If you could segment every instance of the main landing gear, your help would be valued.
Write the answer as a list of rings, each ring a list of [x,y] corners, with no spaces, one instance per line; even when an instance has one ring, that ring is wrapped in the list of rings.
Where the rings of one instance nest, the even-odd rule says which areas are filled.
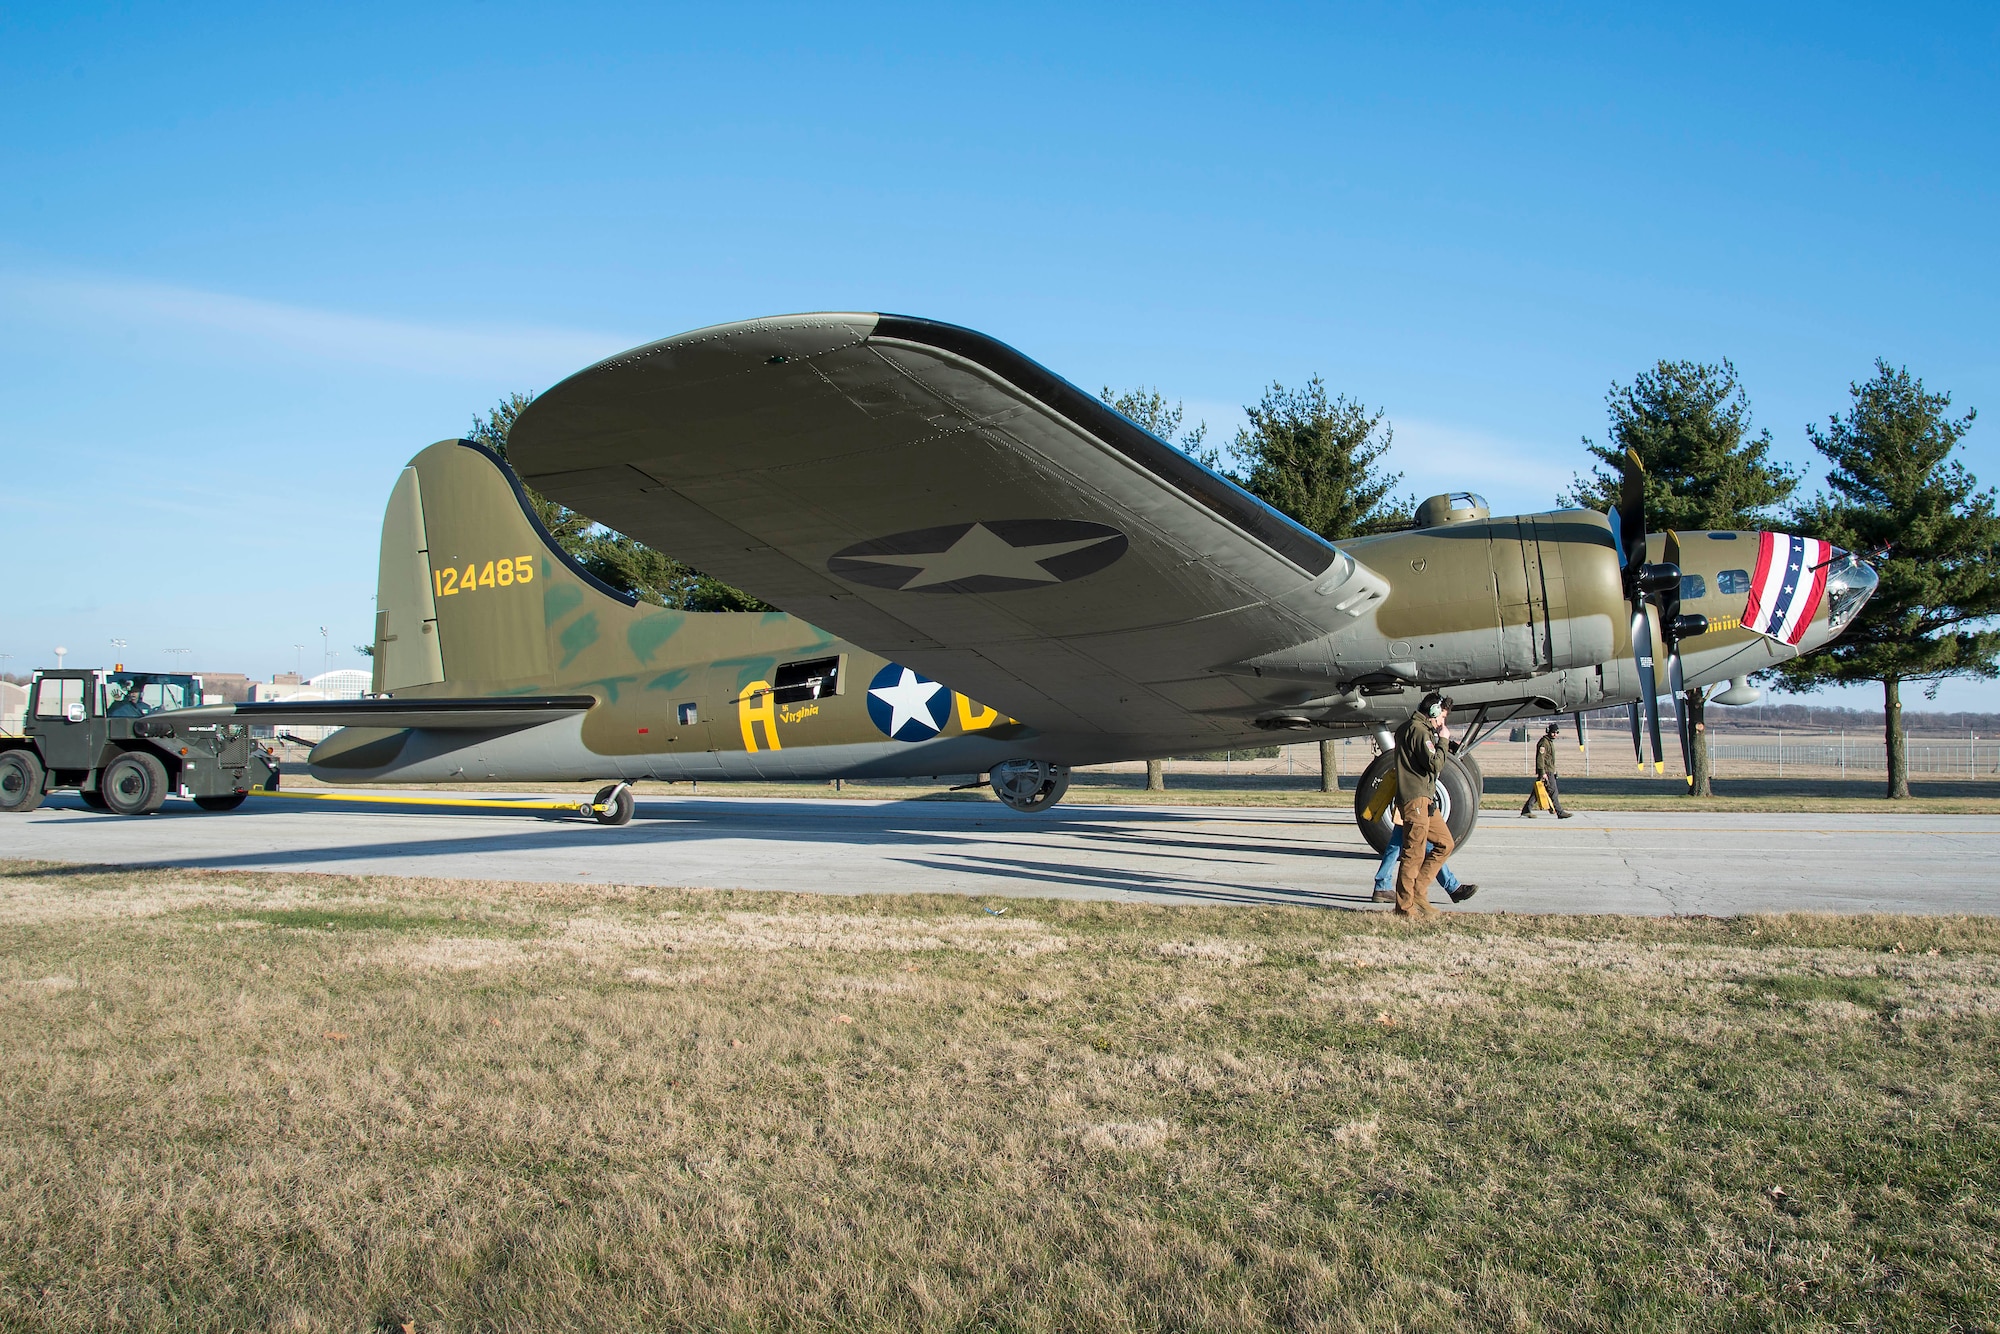
[[[1484,775],[1468,750],[1448,756],[1439,777],[1442,812],[1455,845],[1462,848],[1472,835],[1478,819]],[[1388,797],[1380,790],[1395,772],[1395,754],[1392,748],[1375,757],[1364,771],[1356,787],[1354,802],[1356,824],[1378,854],[1387,847],[1393,830]]]
[[[1047,810],[1061,800],[1069,784],[1071,767],[1038,760],[1018,759],[1003,762],[993,767],[989,774],[990,784],[996,796],[1012,809],[1026,813],[1036,813]]]

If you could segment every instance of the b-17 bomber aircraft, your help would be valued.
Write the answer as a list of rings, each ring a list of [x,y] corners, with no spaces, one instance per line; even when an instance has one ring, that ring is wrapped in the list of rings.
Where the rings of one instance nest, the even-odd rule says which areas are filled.
[[[1499,725],[1629,703],[1637,758],[1662,769],[1658,694],[1737,678],[1723,703],[1755,697],[1741,677],[1829,642],[1851,621],[1876,584],[1864,561],[1812,539],[1760,532],[1645,532],[1636,458],[1614,513],[1578,509],[1496,519],[1473,494],[1432,497],[1408,530],[1329,543],[1016,351],[975,331],[918,318],[814,313],[722,325],[647,344],[584,369],[533,401],[508,436],[509,466],[476,443],[448,440],[418,453],[394,484],[383,526],[371,699],[201,708],[186,720],[342,724],[310,754],[312,772],[334,782],[484,781],[609,782],[594,808],[610,823],[630,818],[632,780],[813,780],[986,774],[1000,800],[1022,812],[1060,800],[1072,766],[1359,733],[1384,741],[1428,690],[1445,689],[1472,719],[1441,782],[1453,836],[1470,836],[1481,789],[1473,748]],[[560,549],[535,519],[520,483],[784,609],[770,614],[682,612],[642,603],[599,582]],[[1386,840],[1387,747],[1357,783],[1356,811],[1377,848]]]

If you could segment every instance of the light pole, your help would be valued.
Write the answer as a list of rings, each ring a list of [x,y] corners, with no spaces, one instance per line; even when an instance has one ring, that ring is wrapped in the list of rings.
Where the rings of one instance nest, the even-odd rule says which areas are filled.
[[[172,648],[164,651],[171,656],[175,656],[180,660],[178,666],[184,667],[185,657],[193,651],[189,648]]]
[[[303,681],[302,670],[302,658],[303,644],[296,643],[292,646],[295,648],[295,676],[299,678],[301,682]]]
[[[330,642],[328,628],[324,626],[319,628],[323,641],[323,673],[330,670]]]

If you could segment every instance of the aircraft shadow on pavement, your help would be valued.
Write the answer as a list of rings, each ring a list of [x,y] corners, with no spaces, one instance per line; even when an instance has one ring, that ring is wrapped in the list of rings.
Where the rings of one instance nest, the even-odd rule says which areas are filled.
[[[1255,835],[1190,838],[1176,832],[1191,824],[1210,823],[1203,815],[1150,808],[1093,808],[1025,816],[934,807],[920,813],[907,804],[881,808],[762,799],[689,799],[641,804],[642,819],[611,829],[555,812],[387,808],[367,812],[420,822],[435,814],[499,817],[514,827],[430,838],[413,828],[408,837],[206,854],[119,859],[119,864],[167,869],[268,869],[401,859],[420,861],[468,856],[554,853],[739,840],[911,849],[929,853],[895,860],[940,871],[1232,903],[1277,902],[1345,906],[1367,901],[1365,889],[1354,895],[1308,891],[1267,883],[1195,881],[1179,874],[985,855],[965,846],[999,838],[1016,847],[1021,835],[1054,834],[1106,844],[1113,853],[1251,865],[1267,856],[1274,841],[1298,845],[1306,840]],[[227,815],[186,810],[152,817],[215,824],[278,814],[297,815],[298,808],[264,802]],[[1308,844],[1289,855],[1372,862],[1372,853]],[[69,824],[122,819],[77,808],[73,816],[43,823]],[[614,865],[600,873],[615,880],[620,873]]]

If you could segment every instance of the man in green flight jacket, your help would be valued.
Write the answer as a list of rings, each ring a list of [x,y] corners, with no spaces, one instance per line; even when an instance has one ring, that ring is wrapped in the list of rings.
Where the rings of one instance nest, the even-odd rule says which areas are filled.
[[[1442,915],[1427,902],[1430,885],[1455,846],[1437,800],[1436,785],[1448,751],[1450,699],[1433,690],[1396,734],[1397,802],[1406,834],[1397,874],[1395,915],[1425,921]]]

